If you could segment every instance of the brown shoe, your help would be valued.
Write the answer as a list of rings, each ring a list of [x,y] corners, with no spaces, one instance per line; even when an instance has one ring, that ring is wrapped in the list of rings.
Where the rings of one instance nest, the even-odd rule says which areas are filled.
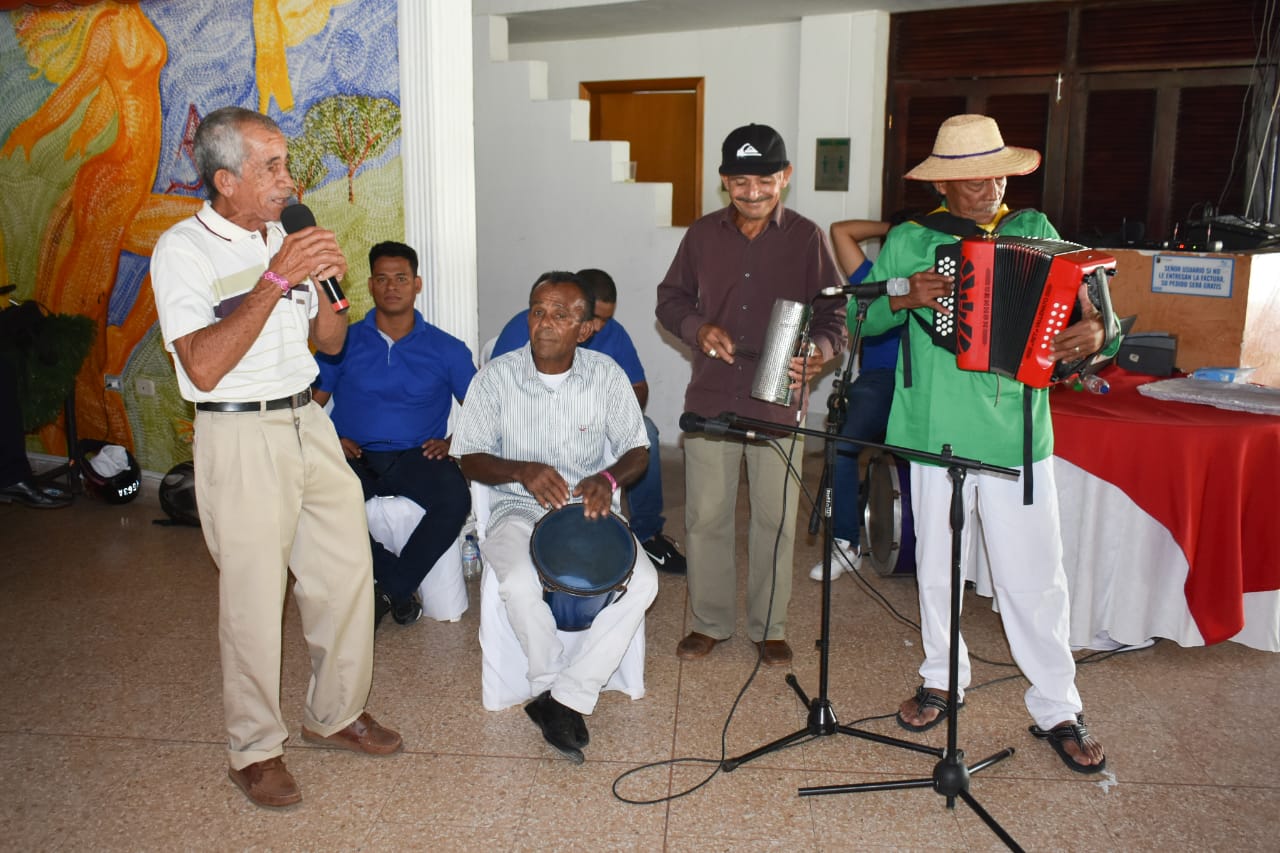
[[[302,735],[304,740],[318,745],[375,755],[388,755],[399,751],[402,746],[402,738],[398,733],[382,726],[366,712],[362,712],[356,720],[343,729],[328,736],[321,736],[303,726]]]
[[[302,797],[301,792],[296,782],[286,767],[281,757],[277,756],[272,758],[249,765],[239,770],[232,768],[228,768],[228,776],[246,795],[251,801],[260,806],[276,808],[292,805],[301,801]]]
[[[696,632],[692,632],[681,641],[677,647],[676,653],[679,658],[686,660],[691,660],[705,657],[721,640]]]
[[[756,641],[756,645],[759,649],[762,662],[766,665],[773,666],[789,665],[793,659],[793,653],[786,640],[767,640],[765,641]]]

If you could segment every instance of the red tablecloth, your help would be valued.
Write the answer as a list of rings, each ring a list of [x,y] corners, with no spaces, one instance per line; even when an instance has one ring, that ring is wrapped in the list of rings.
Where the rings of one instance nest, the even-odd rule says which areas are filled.
[[[1140,395],[1136,387],[1154,378],[1111,367],[1102,373],[1112,386],[1109,394],[1098,395],[1061,388],[1051,393],[1056,455],[1123,490],[1137,505],[1167,528],[1184,551],[1189,568],[1185,589],[1188,606],[1206,644],[1226,641],[1244,627],[1241,596],[1245,593],[1280,589],[1280,423],[1280,418],[1218,409],[1210,406],[1157,400]]]

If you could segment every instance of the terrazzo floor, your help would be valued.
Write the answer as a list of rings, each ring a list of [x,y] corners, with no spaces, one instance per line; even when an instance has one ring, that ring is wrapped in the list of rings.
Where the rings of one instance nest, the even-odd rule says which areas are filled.
[[[150,483],[140,499],[120,507],[82,496],[67,510],[44,512],[0,504],[0,837],[0,850],[49,850],[629,850],[652,851],[1004,849],[998,838],[963,801],[951,809],[931,788],[799,796],[798,788],[931,777],[935,757],[838,733],[768,752],[730,772],[715,772],[722,756],[737,757],[806,727],[806,711],[778,668],[754,670],[754,647],[740,634],[700,661],[680,662],[673,649],[687,629],[685,578],[665,574],[647,620],[646,696],[638,701],[606,692],[590,722],[586,764],[575,768],[549,749],[519,707],[487,713],[480,704],[477,584],[461,621],[384,626],[377,632],[371,712],[404,734],[405,752],[382,760],[310,747],[299,736],[309,664],[292,603],[284,613],[283,709],[292,731],[285,758],[304,791],[303,803],[278,813],[253,806],[226,778],[216,631],[217,577],[198,529],[153,525],[162,516]],[[1169,642],[1111,657],[1082,652],[1078,681],[1093,729],[1108,747],[1109,771],[1100,778],[1074,774],[1028,732],[1019,679],[989,601],[968,593],[963,626],[974,660],[974,685],[959,716],[958,737],[970,765],[1009,746],[1015,755],[972,776],[970,792],[1001,826],[1028,850],[1271,850],[1279,844],[1280,657],[1231,643],[1182,649]],[[946,727],[913,737],[885,717],[915,688],[920,655],[914,583],[863,569],[864,585],[847,576],[833,583],[828,696],[840,724],[941,748]],[[820,585],[806,579],[820,543],[800,532],[788,635],[797,655],[791,673],[810,696],[819,690]],[[683,539],[683,481],[678,450],[666,453],[667,533]],[[806,483],[816,483],[819,458],[806,459]]]

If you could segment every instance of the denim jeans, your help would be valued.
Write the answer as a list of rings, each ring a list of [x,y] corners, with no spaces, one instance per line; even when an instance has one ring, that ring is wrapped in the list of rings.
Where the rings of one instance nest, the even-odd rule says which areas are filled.
[[[840,435],[859,440],[882,442],[884,438],[894,389],[895,369],[877,369],[862,372],[849,387],[847,401],[847,416]],[[834,500],[833,513],[834,537],[855,543],[860,543],[860,527],[866,496],[862,495],[858,463],[861,448],[841,442],[837,450],[833,483]]]

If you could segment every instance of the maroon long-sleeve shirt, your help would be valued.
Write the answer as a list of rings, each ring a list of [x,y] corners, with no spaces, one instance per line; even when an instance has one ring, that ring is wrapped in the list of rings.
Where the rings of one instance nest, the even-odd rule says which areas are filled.
[[[698,349],[697,332],[706,322],[722,327],[732,336],[736,349],[763,353],[767,328],[775,300],[781,298],[808,304],[822,289],[845,284],[824,232],[813,222],[779,203],[763,231],[749,241],[736,226],[732,205],[698,219],[690,226],[663,281],[658,286],[656,313],[659,323],[693,348],[692,375],[686,392],[685,409],[710,418],[725,412],[782,423],[794,423],[801,404],[801,395],[795,393],[790,408],[750,397],[758,359],[738,354],[733,365],[704,356]],[[809,336],[829,360],[841,351],[845,338],[845,298],[820,297],[815,301]]]

